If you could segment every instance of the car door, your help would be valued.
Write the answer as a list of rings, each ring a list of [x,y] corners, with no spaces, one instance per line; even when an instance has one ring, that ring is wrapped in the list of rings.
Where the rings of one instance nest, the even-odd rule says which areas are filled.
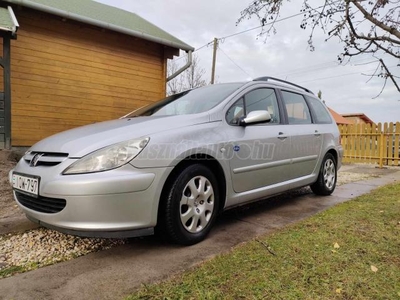
[[[234,191],[238,193],[268,186],[287,180],[288,176],[288,168],[290,161],[290,136],[285,133],[285,129],[282,120],[282,116],[275,90],[271,88],[258,88],[247,93],[232,105],[228,110],[226,114],[226,120],[229,126],[230,143],[227,146],[227,153],[229,160]],[[249,125],[244,127],[239,125],[239,119],[254,110],[267,110],[271,116],[271,121],[267,123]]]
[[[313,122],[309,108],[303,95],[289,91],[281,91],[285,110],[287,115],[288,123],[288,130],[287,130],[291,137],[291,159],[290,174],[291,180],[312,174],[319,158],[322,146],[322,137],[316,126]]]

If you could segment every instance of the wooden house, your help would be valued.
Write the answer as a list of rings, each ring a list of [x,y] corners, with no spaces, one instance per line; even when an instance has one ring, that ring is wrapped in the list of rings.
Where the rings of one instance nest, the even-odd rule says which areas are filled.
[[[90,0],[0,0],[0,29],[3,51],[0,62],[4,69],[2,73],[0,89],[0,148],[29,146],[50,135],[78,126],[119,117],[135,109],[164,97],[166,93],[166,75],[167,59],[179,54],[179,50],[192,51],[192,47],[133,13],[109,6]]]

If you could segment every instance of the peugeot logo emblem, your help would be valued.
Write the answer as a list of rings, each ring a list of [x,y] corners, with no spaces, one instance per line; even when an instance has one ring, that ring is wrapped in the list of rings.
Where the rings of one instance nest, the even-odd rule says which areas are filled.
[[[30,164],[28,164],[32,167],[35,167],[37,164],[39,160],[43,155],[43,154],[38,153],[36,154],[35,154],[30,162]]]

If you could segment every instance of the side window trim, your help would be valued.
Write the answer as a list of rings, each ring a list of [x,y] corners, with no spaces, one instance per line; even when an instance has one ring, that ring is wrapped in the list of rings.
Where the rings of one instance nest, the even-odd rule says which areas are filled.
[[[290,124],[289,123],[288,120],[288,116],[285,108],[285,104],[283,100],[283,96],[282,91],[281,89],[275,89],[277,94],[279,110],[280,110],[281,120],[281,124],[286,125]]]

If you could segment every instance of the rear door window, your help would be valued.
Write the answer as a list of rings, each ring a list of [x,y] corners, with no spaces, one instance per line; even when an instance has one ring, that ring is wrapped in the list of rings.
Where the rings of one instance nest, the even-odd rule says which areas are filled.
[[[282,91],[283,99],[285,108],[287,113],[288,119],[289,124],[311,124],[312,120],[309,108],[303,96],[299,94],[291,92],[286,91]]]

